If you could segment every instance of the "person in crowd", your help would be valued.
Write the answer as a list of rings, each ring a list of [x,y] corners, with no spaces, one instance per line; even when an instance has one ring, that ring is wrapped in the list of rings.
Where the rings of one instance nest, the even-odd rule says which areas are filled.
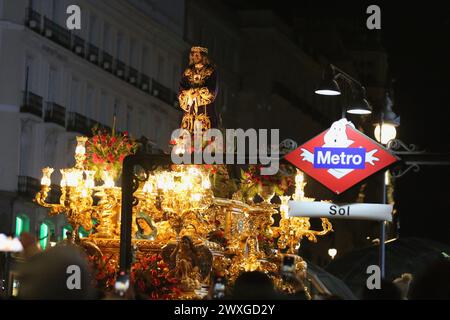
[[[41,299],[45,300],[56,299],[68,300],[71,299],[93,299],[97,298],[97,293],[93,285],[87,258],[81,248],[73,245],[67,245],[52,247],[43,252],[37,253],[30,257],[18,270],[18,278],[20,285],[18,299]]]
[[[401,275],[401,277],[394,279],[393,283],[398,287],[401,293],[401,296],[403,300],[406,300],[407,299],[410,286],[412,279],[412,274],[408,273],[405,273]]]
[[[450,258],[443,257],[438,259],[423,271],[424,272],[412,280],[409,296],[409,300],[450,300]]]

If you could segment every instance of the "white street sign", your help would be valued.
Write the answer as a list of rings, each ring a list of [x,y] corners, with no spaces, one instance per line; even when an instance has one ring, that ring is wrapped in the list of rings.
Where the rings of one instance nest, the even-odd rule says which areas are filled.
[[[341,219],[359,219],[364,220],[387,221],[392,222],[392,215],[393,205],[387,204],[361,203],[345,204],[339,205],[326,202],[313,202],[293,201],[289,201],[289,209],[288,214],[291,218],[295,216],[302,217],[336,218]]]

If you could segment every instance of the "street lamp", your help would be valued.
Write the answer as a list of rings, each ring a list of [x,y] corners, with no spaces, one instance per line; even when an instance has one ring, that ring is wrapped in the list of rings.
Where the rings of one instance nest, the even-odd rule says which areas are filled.
[[[396,137],[396,128],[400,123],[400,117],[395,114],[392,109],[393,104],[391,99],[389,93],[386,93],[385,101],[382,109],[380,113],[380,122],[375,124],[374,134],[377,141],[385,145]]]
[[[361,83],[343,71],[332,64],[331,63],[326,71],[319,87],[314,93],[321,95],[336,96],[341,94],[341,90],[337,81],[339,80],[343,80],[350,86],[351,92],[351,97],[350,104],[347,108],[343,104],[342,114],[342,118],[344,118],[346,112],[353,114],[368,114],[372,113],[372,108],[366,97],[366,91],[364,87]]]
[[[328,255],[330,256],[333,261],[334,259],[334,258],[337,254],[337,249],[333,248],[330,248],[328,251]]]

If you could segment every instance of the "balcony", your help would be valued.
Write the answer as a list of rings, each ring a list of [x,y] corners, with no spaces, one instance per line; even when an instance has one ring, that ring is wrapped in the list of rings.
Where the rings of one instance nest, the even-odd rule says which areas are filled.
[[[136,86],[138,85],[138,74],[139,74],[137,70],[131,67],[129,68],[128,81],[129,83]]]
[[[23,104],[20,108],[20,112],[29,113],[33,114],[39,117],[42,117],[42,97],[33,93],[28,91],[29,92],[24,92],[24,99]]]
[[[26,197],[32,200],[35,196],[40,190],[41,186],[40,187],[40,182],[38,179],[27,176],[19,176],[18,179],[18,193],[21,195]]]
[[[71,38],[70,31],[54,22],[46,17],[44,17],[44,30],[43,30],[45,37],[49,38],[53,41],[70,50],[71,48]]]
[[[168,88],[153,79],[152,82],[152,94],[156,97],[165,102],[168,104],[173,105],[173,92]]]
[[[113,61],[113,57],[111,55],[104,51],[102,51],[102,63],[101,65],[104,70],[111,72],[112,70]]]
[[[85,53],[85,40],[80,37],[76,35],[73,35],[72,42],[72,48],[73,52],[82,57],[84,57]]]
[[[90,43],[89,42],[88,47],[87,58],[91,63],[98,64],[99,60],[99,48],[94,45]]]
[[[32,8],[27,8],[26,11],[26,21],[25,25],[36,32],[40,33],[41,27],[41,15],[37,12],[32,9]]]
[[[91,128],[92,120],[91,120],[86,117],[75,112],[68,112],[67,130],[73,132],[77,132],[87,136],[91,136],[92,134]]]
[[[126,67],[125,63],[118,59],[116,59],[116,63],[115,74],[120,78],[124,79],[125,77]]]
[[[44,121],[48,122],[52,122],[60,125],[64,127],[65,125],[65,108],[55,103],[51,102],[50,102],[48,103],[47,104],[47,108],[45,111]]]
[[[145,92],[149,93],[150,85],[150,77],[144,74],[141,74],[140,77],[140,86],[141,90],[145,91]]]

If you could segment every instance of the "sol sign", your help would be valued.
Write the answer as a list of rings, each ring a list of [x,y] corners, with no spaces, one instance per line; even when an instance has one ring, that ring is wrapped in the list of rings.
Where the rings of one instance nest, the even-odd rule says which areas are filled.
[[[384,168],[399,160],[396,156],[392,154],[381,145],[354,128],[353,124],[344,118],[333,123],[331,127],[284,157],[301,170],[321,183],[336,194],[340,194],[361,181]]]

